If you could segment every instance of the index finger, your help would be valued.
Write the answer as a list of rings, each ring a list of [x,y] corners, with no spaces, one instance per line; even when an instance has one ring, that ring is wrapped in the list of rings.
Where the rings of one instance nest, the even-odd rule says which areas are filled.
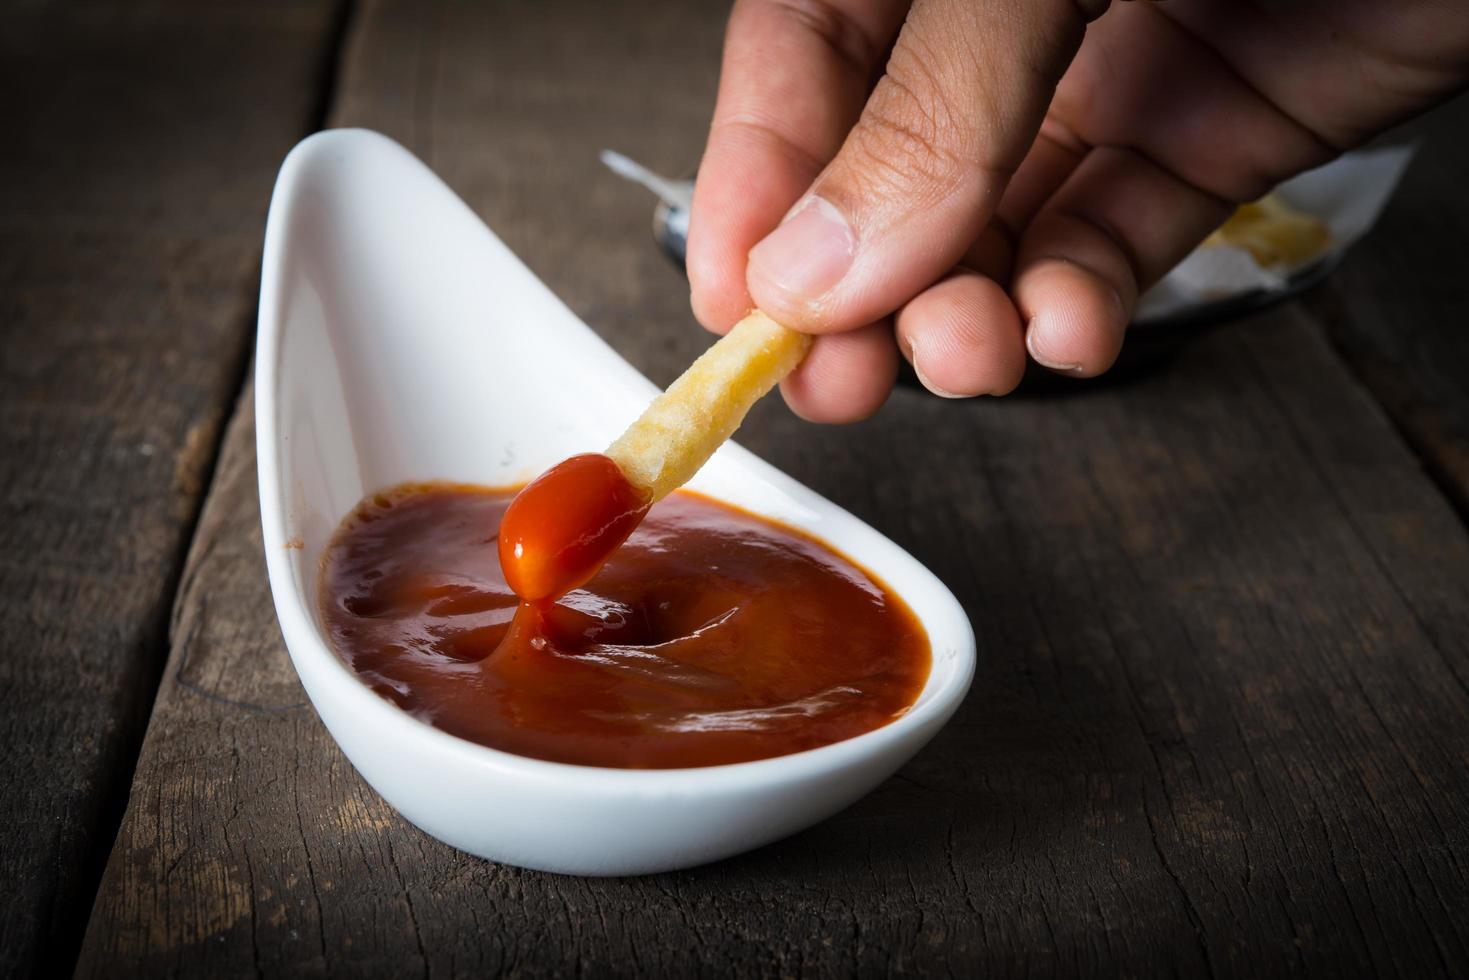
[[[897,0],[737,0],[728,25],[717,105],[697,181],[691,217],[687,262],[694,313],[705,327],[722,333],[752,308],[745,277],[748,250],[777,225],[834,155],[864,106],[874,73],[901,24],[908,3]]]

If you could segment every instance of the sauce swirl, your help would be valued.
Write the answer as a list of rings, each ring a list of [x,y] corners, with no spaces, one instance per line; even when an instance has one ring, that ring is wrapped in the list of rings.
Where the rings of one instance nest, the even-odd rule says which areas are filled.
[[[422,484],[369,497],[344,523],[324,555],[318,603],[332,646],[374,691],[425,721],[467,740],[529,757],[585,765],[630,768],[677,768],[749,761],[818,747],[879,727],[908,710],[926,682],[931,658],[926,634],[906,604],[861,568],[801,532],[683,490],[654,505],[600,570],[571,586],[559,602],[521,603],[507,584],[498,559],[508,538],[498,532],[514,491]],[[551,569],[518,569],[553,593],[557,583],[580,576],[574,554]]]

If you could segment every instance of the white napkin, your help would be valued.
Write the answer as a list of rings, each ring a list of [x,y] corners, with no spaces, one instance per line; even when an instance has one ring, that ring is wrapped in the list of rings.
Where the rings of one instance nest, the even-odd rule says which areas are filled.
[[[1301,174],[1281,184],[1274,192],[1286,205],[1324,221],[1331,234],[1331,245],[1325,253],[1293,266],[1260,267],[1248,251],[1232,245],[1213,245],[1198,248],[1141,297],[1133,321],[1144,323],[1183,314],[1195,308],[1252,293],[1281,293],[1289,291],[1295,278],[1324,264],[1334,263],[1372,228],[1393,192],[1417,148],[1405,144],[1350,152],[1323,166]]]

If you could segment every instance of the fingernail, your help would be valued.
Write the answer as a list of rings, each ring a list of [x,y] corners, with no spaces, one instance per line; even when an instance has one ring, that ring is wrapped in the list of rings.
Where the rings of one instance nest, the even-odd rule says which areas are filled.
[[[842,279],[852,264],[856,249],[856,238],[839,210],[823,198],[811,196],[779,227],[750,251],[748,277],[752,292],[762,291],[760,287],[777,292],[793,304],[805,305],[820,299]]]
[[[933,394],[948,399],[961,399],[971,397],[949,391],[935,384],[925,373],[923,369],[918,345],[910,340],[910,359],[915,373],[922,384]]]
[[[1042,366],[1054,371],[1070,374],[1077,374],[1081,372],[1081,365],[1076,362],[1068,362],[1047,353],[1043,326],[1033,317],[1026,331],[1026,345],[1032,359]]]

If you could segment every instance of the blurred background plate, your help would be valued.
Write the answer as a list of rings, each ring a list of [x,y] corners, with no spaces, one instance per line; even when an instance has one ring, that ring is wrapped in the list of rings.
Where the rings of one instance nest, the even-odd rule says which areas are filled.
[[[1291,269],[1225,269],[1229,264],[1208,261],[1218,246],[1202,246],[1141,298],[1113,377],[1155,366],[1212,327],[1251,315],[1302,293],[1331,276],[1347,250],[1370,231],[1396,187],[1416,148],[1411,144],[1373,146],[1347,154],[1281,184],[1273,194],[1288,206],[1322,221],[1332,233],[1327,251]],[[601,158],[614,172],[646,187],[660,198],[653,214],[653,237],[663,252],[682,269],[685,262],[693,177],[663,178],[622,155],[605,150]],[[1047,394],[1087,387],[1030,366],[1022,390]],[[910,367],[904,364],[899,383],[919,384]]]

